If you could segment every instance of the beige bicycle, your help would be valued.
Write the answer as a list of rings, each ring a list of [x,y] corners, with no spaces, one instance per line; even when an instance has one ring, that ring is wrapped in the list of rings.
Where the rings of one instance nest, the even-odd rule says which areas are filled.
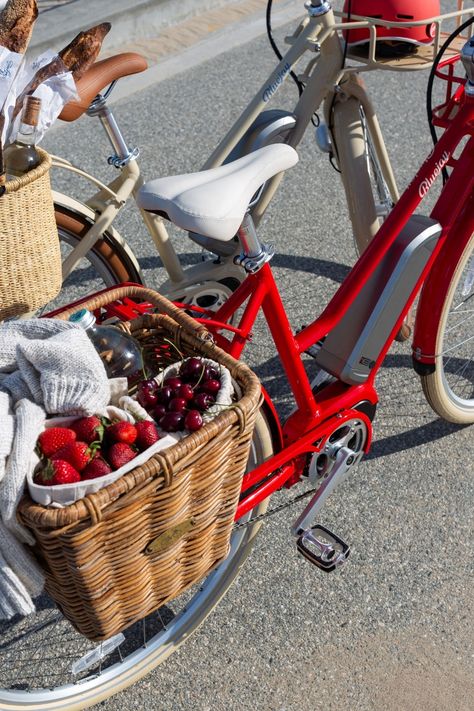
[[[317,111],[322,109],[324,120],[317,129],[318,146],[331,156],[341,173],[357,251],[362,252],[398,198],[398,191],[375,111],[361,77],[364,72],[378,70],[412,71],[430,68],[444,35],[442,25],[445,21],[460,22],[462,17],[474,14],[474,8],[466,9],[460,0],[457,11],[422,21],[434,23],[434,42],[406,57],[382,60],[377,53],[376,28],[387,23],[373,18],[348,17],[333,11],[329,2],[311,0],[305,4],[307,13],[291,36],[285,39],[290,47],[249,105],[204,165],[203,169],[213,168],[271,143],[286,142],[296,149]],[[146,61],[137,53],[125,53],[98,62],[79,83],[80,102],[66,105],[61,118],[72,122],[84,113],[99,118],[115,152],[108,160],[119,173],[108,185],[59,157],[54,157],[54,166],[80,175],[94,186],[95,192],[85,203],[55,192],[56,217],[63,254],[63,290],[54,305],[58,306],[91,291],[126,281],[144,283],[139,263],[130,246],[114,227],[114,221],[125,204],[134,197],[144,181],[140,173],[137,149],[130,149],[106,100],[118,78],[146,70]],[[219,308],[245,277],[245,271],[234,262],[239,248],[237,240],[225,244],[194,233],[188,234],[192,241],[215,256],[187,268],[182,266],[169,238],[163,217],[140,211],[169,277],[158,289],[170,299],[212,309]],[[290,73],[297,78],[300,96],[292,112],[267,108]],[[258,225],[283,178],[282,173],[268,181],[253,198],[252,219]],[[350,49],[340,37],[347,28],[366,28],[371,38],[363,53],[359,48]],[[400,28],[420,23],[399,22]]]

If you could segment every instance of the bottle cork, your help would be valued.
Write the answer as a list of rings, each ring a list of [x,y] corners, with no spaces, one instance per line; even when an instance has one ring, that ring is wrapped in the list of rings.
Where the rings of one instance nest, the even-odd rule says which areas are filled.
[[[27,96],[25,101],[25,105],[23,111],[22,122],[32,126],[37,126],[38,124],[41,105],[41,100],[37,97],[31,96]]]

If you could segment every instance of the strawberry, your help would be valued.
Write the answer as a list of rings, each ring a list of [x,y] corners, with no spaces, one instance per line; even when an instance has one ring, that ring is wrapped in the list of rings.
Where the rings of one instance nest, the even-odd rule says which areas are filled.
[[[147,420],[138,421],[135,426],[137,431],[137,437],[135,443],[139,450],[142,451],[146,449],[160,439],[157,428],[154,422]]]
[[[128,444],[121,442],[112,444],[107,453],[107,460],[114,470],[118,469],[130,461],[137,456],[137,452]]]
[[[77,439],[88,444],[95,442],[102,442],[104,431],[104,425],[101,419],[96,416],[90,416],[86,417],[83,417],[75,421],[71,425],[71,429],[77,434]]]
[[[124,421],[119,421],[106,428],[106,436],[109,442],[122,442],[130,445],[135,442],[137,435],[137,431],[135,425]]]
[[[92,459],[94,452],[93,448],[89,447],[85,442],[73,441],[63,447],[52,455],[51,458],[53,461],[60,460],[66,461],[74,467],[79,472],[83,470]]]
[[[103,457],[97,454],[92,460],[84,469],[81,473],[81,477],[83,480],[96,478],[103,476],[112,472],[112,469]]]
[[[56,485],[74,483],[80,481],[81,477],[78,471],[69,463],[63,460],[59,460],[49,461],[46,467],[38,472],[34,477],[35,483],[43,485]]]
[[[49,457],[67,444],[76,440],[76,434],[72,429],[61,427],[52,427],[47,429],[38,436],[38,444],[40,451],[45,457]]]

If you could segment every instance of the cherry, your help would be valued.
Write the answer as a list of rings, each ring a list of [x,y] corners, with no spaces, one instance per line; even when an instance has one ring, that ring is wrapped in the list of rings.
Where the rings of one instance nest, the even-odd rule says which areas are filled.
[[[194,396],[194,391],[191,385],[186,383],[184,383],[177,388],[176,387],[175,394],[176,397],[185,399],[187,401],[191,400]]]
[[[187,403],[187,401],[183,398],[174,397],[170,401],[168,406],[170,411],[182,412],[186,407]]]
[[[164,384],[170,388],[174,391],[182,385],[182,380],[178,377],[170,377],[165,379]]]
[[[196,409],[202,412],[206,410],[213,404],[215,400],[211,395],[207,393],[201,392],[196,395],[193,400],[192,403]]]
[[[152,408],[157,404],[158,398],[156,393],[147,389],[138,391],[137,398],[141,406],[148,410]]]
[[[202,391],[208,393],[212,395],[216,395],[219,391],[221,386],[220,381],[216,379],[210,379],[203,382],[200,388]]]
[[[197,410],[191,410],[186,414],[184,422],[186,428],[191,432],[199,430],[203,425],[203,419],[201,413]]]
[[[157,421],[159,421],[162,416],[167,412],[165,405],[161,404],[157,404],[154,408],[152,412],[152,414],[153,418]]]
[[[140,381],[138,385],[138,391],[155,391],[158,387],[158,386],[157,382],[153,379],[146,379],[141,381]]]
[[[167,432],[174,432],[182,430],[184,425],[184,416],[183,412],[168,412],[162,416],[159,422],[160,427]]]
[[[157,391],[157,402],[161,404],[167,405],[173,396],[173,391],[170,386],[165,385]]]
[[[207,380],[220,380],[220,374],[218,370],[215,366],[209,365],[207,365],[205,369],[204,375],[204,379]]]

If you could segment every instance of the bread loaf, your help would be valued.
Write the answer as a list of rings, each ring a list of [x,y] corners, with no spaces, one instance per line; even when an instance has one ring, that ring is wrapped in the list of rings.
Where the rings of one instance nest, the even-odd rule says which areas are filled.
[[[63,49],[58,53],[61,58],[70,71],[72,71],[75,80],[80,79],[86,71],[96,59],[100,51],[104,38],[111,28],[111,24],[107,22],[93,27],[88,30],[81,32]]]
[[[9,0],[0,14],[0,45],[11,51],[22,54],[26,51],[31,35],[33,29],[33,25],[38,15],[38,12],[36,0]]]
[[[39,85],[48,79],[67,70],[71,71],[75,80],[79,79],[95,60],[99,54],[103,39],[111,27],[110,23],[103,23],[78,34],[50,63],[39,69],[28,84],[17,98],[12,116],[12,122],[21,110],[25,97],[33,93]]]

